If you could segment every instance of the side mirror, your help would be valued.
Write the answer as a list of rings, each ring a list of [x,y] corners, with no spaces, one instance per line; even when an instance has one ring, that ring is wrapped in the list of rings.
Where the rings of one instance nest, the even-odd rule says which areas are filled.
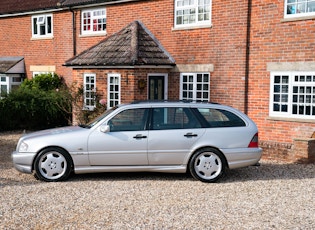
[[[106,133],[110,132],[110,126],[108,125],[101,125],[100,127],[100,131],[104,133]]]

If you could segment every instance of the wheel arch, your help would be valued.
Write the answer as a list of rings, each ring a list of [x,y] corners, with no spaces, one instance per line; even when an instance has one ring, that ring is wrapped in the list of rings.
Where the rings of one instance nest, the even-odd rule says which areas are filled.
[[[32,169],[30,170],[34,171],[35,167],[35,161],[38,155],[43,151],[50,148],[54,149],[58,149],[66,153],[66,155],[67,153],[71,162],[71,172],[75,171],[74,170],[74,164],[73,159],[71,155],[65,148],[59,146],[55,146],[51,145],[53,146],[46,146],[37,151],[37,152],[33,160],[32,165]]]

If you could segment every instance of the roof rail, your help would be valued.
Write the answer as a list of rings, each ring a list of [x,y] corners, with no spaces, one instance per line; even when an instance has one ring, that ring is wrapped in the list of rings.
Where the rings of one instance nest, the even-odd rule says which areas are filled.
[[[196,103],[213,104],[218,104],[220,103],[212,102],[196,100],[136,100],[131,103],[131,104],[135,104],[148,103],[166,103],[168,102],[173,103],[171,102],[176,103],[177,101],[177,103],[181,102],[179,103]]]

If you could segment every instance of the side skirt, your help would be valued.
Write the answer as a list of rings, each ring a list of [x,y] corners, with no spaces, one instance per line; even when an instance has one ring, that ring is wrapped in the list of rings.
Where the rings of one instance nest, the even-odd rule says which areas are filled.
[[[166,166],[162,165],[164,166],[76,166],[74,169],[75,174],[93,173],[110,172],[152,172],[173,173],[185,173],[186,171],[186,165]]]

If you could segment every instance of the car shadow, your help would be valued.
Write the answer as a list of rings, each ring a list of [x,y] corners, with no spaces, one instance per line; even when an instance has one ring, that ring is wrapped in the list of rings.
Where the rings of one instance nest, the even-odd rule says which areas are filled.
[[[227,170],[226,176],[217,182],[218,183],[244,182],[246,181],[269,180],[275,180],[282,179],[280,180],[303,179],[310,179],[315,178],[315,164],[283,164],[267,163],[263,163],[259,166],[251,166],[239,169]],[[77,174],[70,177],[68,181],[76,182],[77,181],[94,180],[92,181],[105,180],[115,181],[119,180],[121,181],[142,180],[171,181],[197,181],[188,173],[184,174],[168,173],[144,172],[128,172],[120,173],[105,173],[83,174]]]
[[[315,178],[315,164],[308,164],[280,163],[263,163],[259,166],[251,166],[243,168],[228,170],[226,177],[221,180],[222,183],[239,182],[251,181],[264,180],[279,180],[279,179],[283,180],[306,179],[311,179]]]
[[[315,164],[285,164],[263,163],[259,166],[251,166],[238,169],[228,170],[225,177],[221,178],[217,183],[232,183],[252,181],[279,180],[309,179],[315,178]],[[181,174],[173,173],[143,172],[112,172],[110,173],[102,173],[80,174],[72,174],[69,179],[60,183],[69,183],[89,181],[156,181],[171,181],[176,182],[183,181],[200,182],[195,179],[188,173]],[[31,175],[18,172],[12,168],[1,172],[7,171],[11,176],[5,176],[0,174],[0,187],[13,186],[26,186],[46,183],[37,180]]]

